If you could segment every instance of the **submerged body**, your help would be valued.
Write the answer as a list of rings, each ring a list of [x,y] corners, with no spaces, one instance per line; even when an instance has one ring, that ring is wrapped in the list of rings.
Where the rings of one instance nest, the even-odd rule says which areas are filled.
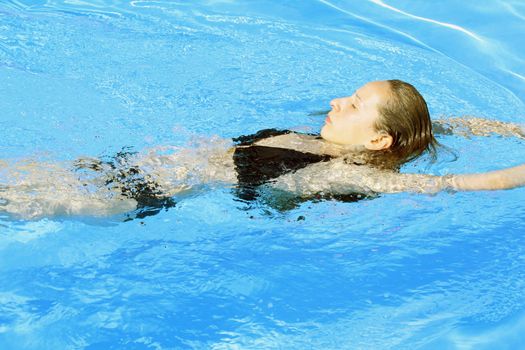
[[[367,165],[359,147],[339,145],[327,142],[318,135],[298,133],[286,130],[265,129],[255,134],[229,139],[212,138],[193,148],[158,147],[141,153],[122,152],[109,159],[82,158],[70,164],[52,164],[28,162],[1,165],[1,174],[7,184],[0,187],[0,210],[25,219],[33,219],[46,216],[71,215],[105,216],[129,212],[135,212],[130,217],[142,217],[155,214],[161,210],[175,205],[176,196],[193,190],[202,184],[232,186],[236,195],[243,200],[255,200],[262,191],[283,192],[299,198],[334,198],[341,200],[353,201],[381,193],[408,192],[433,193],[443,190],[468,190],[505,188],[519,186],[521,178],[495,172],[491,174],[492,179],[491,186],[486,185],[486,176],[472,175],[467,182],[465,176],[436,176],[420,174],[404,174],[395,169],[383,169]],[[469,124],[463,122],[460,133],[469,133]],[[452,132],[450,122],[442,123],[446,133]],[[484,132],[488,133],[491,129],[485,125]]]

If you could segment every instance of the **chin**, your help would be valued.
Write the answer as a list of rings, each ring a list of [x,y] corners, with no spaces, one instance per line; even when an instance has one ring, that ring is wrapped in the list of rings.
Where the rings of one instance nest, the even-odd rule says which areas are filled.
[[[325,124],[322,128],[320,134],[321,138],[330,143],[338,144],[337,140],[336,139],[332,133],[329,126]]]
[[[326,136],[327,134],[327,130],[326,132],[327,126],[326,124],[321,128],[320,135],[323,139],[327,140]]]

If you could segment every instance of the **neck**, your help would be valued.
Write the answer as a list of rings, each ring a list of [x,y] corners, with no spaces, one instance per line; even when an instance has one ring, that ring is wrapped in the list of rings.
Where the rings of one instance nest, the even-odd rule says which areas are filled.
[[[334,143],[321,138],[320,140],[322,147],[325,152],[334,156],[342,156],[349,153],[358,153],[368,151],[363,145],[346,145]]]

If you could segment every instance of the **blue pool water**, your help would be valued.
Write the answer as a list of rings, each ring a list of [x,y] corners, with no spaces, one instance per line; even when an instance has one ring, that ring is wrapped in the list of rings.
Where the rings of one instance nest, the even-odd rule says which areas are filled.
[[[26,221],[0,215],[0,349],[519,349],[525,346],[525,190],[428,195],[394,194],[355,203],[309,202],[282,214],[262,204],[246,210],[225,186],[209,186],[181,199],[175,207],[145,219],[123,222],[116,218],[47,218]],[[15,162],[22,159],[57,161],[112,154],[126,146],[138,150],[161,145],[183,146],[214,135],[230,137],[272,127],[318,132],[323,118],[308,113],[326,108],[330,98],[346,95],[369,80],[397,78],[412,82],[424,95],[434,118],[469,115],[525,124],[525,54],[522,41],[525,24],[525,5],[519,0],[417,2],[402,0],[237,1],[233,0],[158,1],[0,0],[0,159]],[[442,136],[439,141],[455,150],[457,161],[443,153],[437,163],[415,162],[404,167],[404,172],[459,173],[489,170],[523,163],[524,142],[514,138]]]

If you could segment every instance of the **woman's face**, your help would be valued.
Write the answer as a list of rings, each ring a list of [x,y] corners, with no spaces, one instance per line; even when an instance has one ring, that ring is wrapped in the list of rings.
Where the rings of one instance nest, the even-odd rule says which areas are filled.
[[[388,82],[384,81],[377,81],[375,82],[370,82],[361,87],[351,96],[333,99],[329,104],[332,108],[327,117],[321,131],[321,137],[330,142],[343,145],[362,146],[372,150],[386,149],[391,145],[392,139],[389,135],[375,131],[374,125],[379,115],[379,107],[388,100],[390,93],[390,86]]]

